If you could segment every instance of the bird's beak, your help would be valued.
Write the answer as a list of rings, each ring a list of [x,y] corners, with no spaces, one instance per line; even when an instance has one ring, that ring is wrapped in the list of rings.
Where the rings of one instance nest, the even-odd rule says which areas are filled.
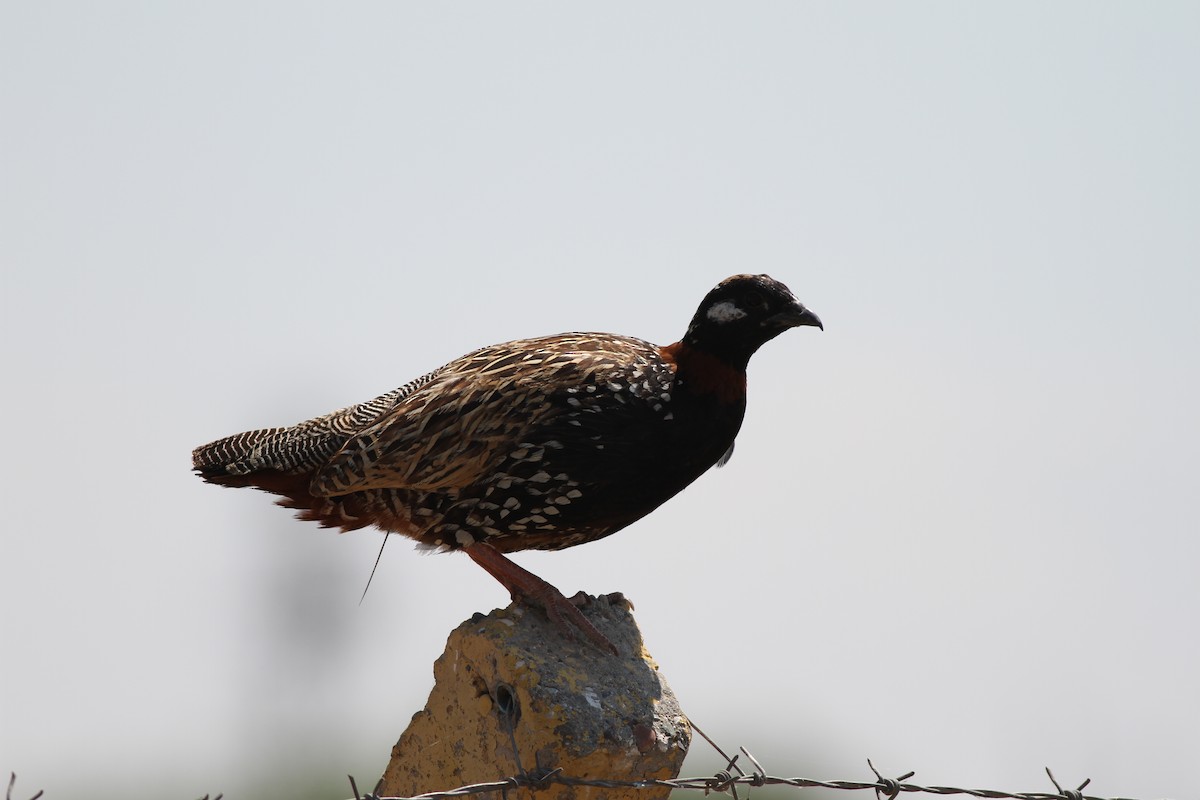
[[[823,325],[819,317],[798,303],[772,316],[763,321],[766,326],[779,330],[801,326],[814,326],[823,330]]]

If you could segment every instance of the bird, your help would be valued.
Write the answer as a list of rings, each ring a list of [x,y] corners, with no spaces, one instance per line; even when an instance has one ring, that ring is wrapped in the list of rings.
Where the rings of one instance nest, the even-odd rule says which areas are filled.
[[[410,537],[426,550],[463,551],[504,586],[515,601],[538,606],[569,640],[578,630],[603,650],[617,650],[554,586],[516,564],[506,554],[527,550],[559,550],[604,538],[646,516],[714,466],[728,462],[745,415],[747,362],[762,345],[792,327],[824,325],[784,284],[764,274],[740,274],[723,280],[704,297],[680,340],[664,347],[632,336],[580,331],[507,342],[477,349],[376,398],[287,427],[252,430],[213,441],[192,451],[193,469],[206,482],[227,487],[253,487],[279,496],[278,505],[298,510],[297,517],[346,532],[371,526]]]

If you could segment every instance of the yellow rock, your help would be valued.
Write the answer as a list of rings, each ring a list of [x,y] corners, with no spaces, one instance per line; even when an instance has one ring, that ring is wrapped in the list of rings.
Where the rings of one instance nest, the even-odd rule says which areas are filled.
[[[677,778],[690,742],[690,728],[674,697],[643,644],[628,603],[618,596],[592,598],[582,611],[617,647],[622,655],[613,656],[582,639],[570,642],[538,611],[515,605],[467,620],[450,635],[445,652],[434,664],[435,685],[424,709],[416,714],[395,746],[378,793],[383,796],[407,796],[557,769],[567,777],[623,781]],[[669,789],[639,790],[555,785],[537,791],[538,800],[658,799],[667,797]],[[524,788],[507,792],[513,798],[531,794]]]

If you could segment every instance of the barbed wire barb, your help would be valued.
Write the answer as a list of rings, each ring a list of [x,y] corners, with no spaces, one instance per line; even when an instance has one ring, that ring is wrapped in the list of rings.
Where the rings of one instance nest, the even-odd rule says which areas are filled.
[[[754,757],[745,747],[738,747],[744,753],[754,766],[755,770],[751,777],[755,780],[749,785],[756,786],[764,785],[760,782],[766,778],[766,774],[760,763]]]
[[[10,779],[8,783],[6,794],[6,800],[12,800],[12,793],[15,785],[16,777],[15,772],[10,772]],[[29,800],[37,800],[42,797],[44,792],[42,790],[38,790]]]
[[[1076,790],[1064,790],[1058,783],[1049,767],[1044,767],[1049,778],[1061,796],[1069,800],[1079,800],[1083,797],[1082,790],[1091,782],[1090,778],[1085,779]]]
[[[744,770],[737,766],[738,754],[731,757],[712,739],[698,726],[693,721],[689,720],[692,729],[702,737],[720,756],[726,760],[726,766],[724,770],[718,772],[714,777],[716,785],[704,787],[705,797],[712,791],[723,792],[729,790],[735,800],[739,799],[731,770],[736,770],[739,776],[745,776]]]
[[[874,766],[870,758],[866,758],[869,767],[875,775],[881,785],[875,789],[876,800],[896,800],[903,789],[903,781],[907,780],[915,775],[915,771],[910,771],[894,779],[884,777]]]

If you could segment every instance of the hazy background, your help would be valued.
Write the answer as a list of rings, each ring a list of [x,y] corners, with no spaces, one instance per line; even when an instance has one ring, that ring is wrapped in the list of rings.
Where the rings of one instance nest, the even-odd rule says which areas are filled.
[[[1200,6],[1193,3],[104,3],[0,4],[0,259],[3,265],[3,532],[0,562],[0,774],[16,770],[18,798],[45,788],[47,798],[349,797],[348,772],[370,787],[411,714],[423,705],[448,631],[473,612],[506,604],[504,590],[464,556],[423,556],[393,540],[363,607],[357,603],[380,540],[374,532],[339,536],[293,520],[264,494],[205,486],[188,471],[193,446],[248,428],[291,423],[384,392],[474,347],[517,337],[596,328],[674,342],[710,286],[733,272],[767,272],[785,281],[827,324],[772,341],[751,364],[750,410],[733,461],[633,528],[586,548],[517,558],[565,591],[626,591],[650,646],[688,713],[727,749],[745,745],[774,775],[869,778],[866,762],[927,784],[1047,791],[1042,765],[1099,795],[1197,797],[1200,744],[1200,412]],[[684,772],[712,772],[718,761],[698,744]]]

